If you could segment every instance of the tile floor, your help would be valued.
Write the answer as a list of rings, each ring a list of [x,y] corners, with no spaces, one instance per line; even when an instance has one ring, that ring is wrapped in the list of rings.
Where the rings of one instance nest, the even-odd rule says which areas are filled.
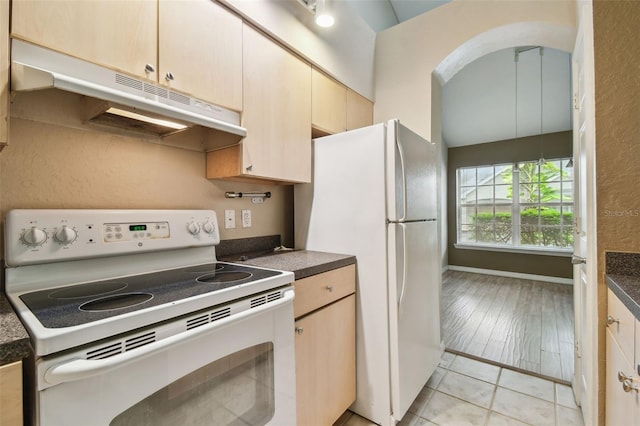
[[[571,387],[446,352],[439,366],[418,396],[398,426],[426,426],[431,425],[454,426],[474,425],[485,426],[550,425],[564,426],[583,425],[581,413],[575,403]],[[333,426],[369,426],[374,424],[355,414],[347,413]]]

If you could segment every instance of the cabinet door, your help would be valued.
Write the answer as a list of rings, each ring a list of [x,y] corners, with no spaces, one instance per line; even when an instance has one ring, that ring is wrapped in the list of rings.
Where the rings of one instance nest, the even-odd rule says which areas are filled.
[[[9,34],[6,30],[0,32],[0,151],[8,142],[9,108]],[[0,28],[9,28],[10,16],[9,0],[0,0]]]
[[[296,321],[296,359],[297,425],[332,425],[355,400],[355,295],[351,295]]]
[[[243,30],[243,111],[242,122],[248,133],[242,143],[243,149],[243,173],[248,176],[292,182],[309,182],[311,170],[311,67],[293,55],[245,24]]]
[[[349,89],[347,92],[347,101],[346,105],[347,111],[346,115],[347,119],[347,130],[351,130],[368,126],[373,124],[373,103],[357,93]]]
[[[315,131],[313,136],[319,136],[338,133],[342,132],[346,130],[346,100],[347,92],[346,88],[315,69],[312,69],[312,125]]]
[[[628,361],[609,328],[606,332],[606,406],[605,412],[606,419],[605,424],[608,426],[621,426],[636,425],[640,418],[638,418],[640,410],[640,398],[638,392],[634,390],[626,392],[623,388],[623,384],[618,379],[618,373],[620,372],[626,375],[635,377],[633,384],[639,386],[638,378],[635,374],[629,360]]]
[[[22,381],[22,362],[18,361],[11,364],[0,366],[0,425],[23,425]]]
[[[242,20],[210,0],[159,0],[159,83],[169,86],[176,90],[230,109],[238,111],[242,110]],[[169,73],[174,80],[167,79]]]
[[[607,289],[607,309],[608,323],[610,317],[611,323],[607,327],[622,350],[626,358],[630,361],[634,360],[635,319],[633,315],[616,295],[609,289]]]
[[[20,38],[101,65],[141,77],[157,78],[155,73],[145,74],[145,65],[149,64],[156,68],[157,60],[157,3],[153,0],[130,0],[126,2],[106,0],[12,0],[12,36]]]

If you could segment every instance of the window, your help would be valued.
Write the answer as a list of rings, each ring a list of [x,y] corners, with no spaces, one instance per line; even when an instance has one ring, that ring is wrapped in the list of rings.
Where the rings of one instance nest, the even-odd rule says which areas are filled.
[[[530,162],[461,168],[457,170],[457,190],[458,210],[457,215],[458,243],[518,248],[567,249],[573,246],[573,168],[566,166],[568,159],[548,160],[540,165],[536,162]]]

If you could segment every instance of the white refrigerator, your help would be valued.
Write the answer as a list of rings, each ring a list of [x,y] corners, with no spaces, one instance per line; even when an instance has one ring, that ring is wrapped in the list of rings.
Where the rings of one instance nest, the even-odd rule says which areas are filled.
[[[440,313],[441,263],[438,245],[437,164],[435,146],[394,120],[385,123],[316,139],[313,143],[313,176],[311,184],[295,186],[296,248],[351,254],[357,257],[357,398],[350,410],[383,426],[392,425],[400,421],[437,366],[444,348],[441,338]]]

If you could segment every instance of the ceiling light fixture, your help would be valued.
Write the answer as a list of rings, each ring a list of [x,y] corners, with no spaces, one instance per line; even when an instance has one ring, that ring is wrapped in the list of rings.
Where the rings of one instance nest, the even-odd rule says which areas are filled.
[[[331,12],[330,3],[331,0],[298,0],[309,12],[315,15],[315,21],[318,26],[326,28],[333,26],[335,22],[335,18]]]

